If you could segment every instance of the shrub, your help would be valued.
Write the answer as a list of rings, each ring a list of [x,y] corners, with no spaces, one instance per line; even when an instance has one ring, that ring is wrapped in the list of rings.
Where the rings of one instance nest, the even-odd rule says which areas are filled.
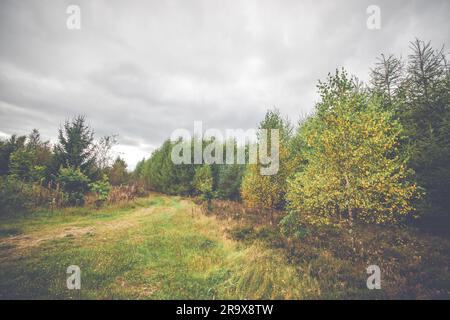
[[[305,237],[308,233],[308,229],[302,224],[299,218],[299,216],[297,212],[291,211],[280,221],[279,225],[281,234],[282,234],[287,237],[291,237],[298,238],[300,239]]]
[[[197,192],[200,193],[203,199],[208,202],[208,207],[210,210],[211,204],[211,200],[213,196],[213,190],[212,192],[213,184],[213,179],[210,166],[208,165],[203,165],[196,168],[194,178],[194,186]]]
[[[24,182],[12,176],[4,176],[0,178],[0,214],[13,213],[26,211],[51,204],[55,191],[46,188],[38,184]]]
[[[103,175],[102,180],[97,181],[89,184],[89,186],[92,192],[94,192],[97,196],[97,198],[96,205],[99,206],[106,201],[111,190],[111,186],[109,183],[108,177],[105,175]]]
[[[57,181],[61,183],[62,188],[66,195],[66,203],[69,205],[83,205],[85,193],[89,190],[89,178],[84,175],[79,169],[75,169],[71,167],[66,168],[60,168]]]
[[[118,202],[131,200],[137,197],[138,196],[144,196],[146,193],[144,185],[141,183],[135,183],[131,185],[126,185],[113,187],[109,193],[108,200],[109,203],[116,203]]]
[[[12,177],[0,177],[1,181],[0,192],[0,209],[3,214],[11,210],[17,210],[21,211],[25,209],[28,201],[28,197],[24,196],[27,192],[26,188],[27,186],[19,180]]]

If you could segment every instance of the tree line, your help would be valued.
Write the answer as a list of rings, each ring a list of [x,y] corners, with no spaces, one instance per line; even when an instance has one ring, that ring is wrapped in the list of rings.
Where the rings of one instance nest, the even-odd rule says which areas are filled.
[[[21,136],[13,135],[8,139],[0,139],[0,208],[2,212],[33,208],[40,206],[57,205],[62,206],[84,205],[85,195],[89,192],[97,193],[100,202],[105,200],[112,186],[117,186],[129,182],[130,176],[126,169],[127,165],[124,160],[118,157],[113,160],[111,150],[116,142],[116,136],[106,136],[95,140],[93,129],[88,125],[84,116],[79,116],[67,121],[59,129],[57,143],[53,146],[47,141],[43,140],[38,130],[34,128],[30,134]]]
[[[318,84],[319,100],[313,114],[300,120],[295,127],[276,110],[269,110],[259,125],[260,129],[278,129],[280,133],[280,167],[277,175],[269,176],[259,175],[261,164],[202,164],[175,165],[171,161],[171,152],[176,142],[168,140],[147,159],[137,165],[134,176],[142,180],[153,190],[170,194],[199,195],[208,200],[218,198],[242,201],[249,206],[269,215],[275,210],[287,211],[285,221],[307,221],[311,223],[329,224],[343,221],[387,224],[412,221],[420,216],[420,221],[449,226],[450,154],[450,69],[448,63],[448,55],[443,48],[437,49],[420,39],[410,43],[410,53],[406,59],[390,55],[380,55],[371,71],[369,83],[363,83],[342,69],[332,74]]]
[[[258,129],[279,129],[279,169],[277,174],[266,176],[260,174],[263,164],[174,164],[171,159],[172,150],[179,141],[167,140],[147,158],[139,162],[132,173],[127,173],[125,161],[119,157],[112,159],[110,150],[116,142],[115,135],[95,139],[94,132],[82,115],[65,122],[59,129],[57,142],[54,146],[41,138],[38,130],[34,130],[27,136],[14,135],[0,141],[0,208],[4,211],[22,207],[57,203],[61,205],[83,205],[86,193],[94,193],[100,201],[105,201],[113,186],[137,183],[143,184],[147,189],[174,195],[199,196],[209,203],[215,198],[240,201],[270,217],[274,211],[286,212],[284,221],[330,224],[342,221],[374,223],[395,223],[417,219],[438,226],[450,226],[449,206],[450,174],[450,71],[447,54],[443,48],[436,49],[426,42],[416,40],[410,43],[410,54],[404,59],[391,55],[380,55],[370,72],[370,82],[363,83],[340,68],[317,85],[320,99],[311,115],[303,118],[294,125],[276,109],[268,110]],[[250,146],[241,146],[233,139],[233,151],[228,150],[224,141],[220,141],[223,153],[243,151],[248,155]],[[205,145],[212,141],[201,141]]]

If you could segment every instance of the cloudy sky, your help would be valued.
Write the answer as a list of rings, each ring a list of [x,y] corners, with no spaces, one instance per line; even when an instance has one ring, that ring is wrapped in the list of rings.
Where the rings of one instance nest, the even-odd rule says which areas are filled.
[[[131,169],[140,158],[145,157],[177,128],[192,129],[194,120],[203,121],[204,128],[254,128],[267,109],[275,106],[295,122],[303,114],[311,112],[317,99],[315,86],[317,81],[341,66],[364,81],[376,57],[383,52],[408,56],[408,42],[418,37],[439,46],[445,43],[450,47],[450,0],[412,1],[372,1],[228,0],[180,0],[114,1],[0,0],[0,136],[26,133],[37,127],[45,138],[55,141],[58,126],[66,119],[78,114],[85,114],[98,135],[119,134],[119,144],[115,149],[127,160]],[[366,9],[373,3],[381,8],[381,30],[369,30],[366,25],[367,17]],[[67,29],[67,7],[73,3],[81,8],[81,30]]]

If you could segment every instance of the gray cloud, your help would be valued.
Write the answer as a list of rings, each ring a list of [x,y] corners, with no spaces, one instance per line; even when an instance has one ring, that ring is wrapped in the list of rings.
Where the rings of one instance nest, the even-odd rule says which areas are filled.
[[[118,133],[120,145],[117,150],[122,152],[132,167],[138,159],[146,156],[177,128],[192,128],[194,120],[203,120],[204,127],[227,128],[253,128],[268,108],[275,106],[295,122],[300,114],[312,111],[316,99],[316,82],[341,65],[364,81],[376,56],[383,52],[407,56],[408,42],[416,37],[433,42],[436,46],[450,42],[450,3],[446,1],[300,1],[250,0],[240,1],[197,0],[181,1],[81,1],[1,0],[0,5],[0,134],[25,133],[36,127],[49,139],[55,140],[58,125],[75,114],[85,114],[99,135]],[[66,9],[69,4],[78,4],[81,9],[82,29],[74,32],[66,28]],[[381,7],[382,29],[374,31],[366,28],[366,9],[371,3]]]

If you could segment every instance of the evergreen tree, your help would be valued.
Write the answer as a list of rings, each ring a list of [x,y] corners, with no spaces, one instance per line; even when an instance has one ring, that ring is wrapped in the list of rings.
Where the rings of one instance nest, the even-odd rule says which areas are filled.
[[[20,149],[24,148],[26,139],[26,136],[22,136],[12,135],[9,139],[0,142],[0,175],[7,175],[9,172],[10,162],[10,158],[13,153]]]
[[[85,116],[78,116],[70,121],[66,121],[63,127],[59,129],[58,139],[58,143],[55,148],[55,158],[57,167],[80,169],[86,176],[92,176],[94,172],[95,156],[94,152],[95,150],[93,142],[94,140],[94,132],[86,123]]]
[[[390,55],[386,58],[385,54],[381,54],[376,63],[374,68],[371,71],[371,77],[370,81],[373,89],[375,89],[376,93],[381,94],[387,98],[387,102],[391,103],[393,97],[395,97],[401,86],[403,81],[404,73],[403,74],[404,66],[402,60],[392,55]]]
[[[406,97],[403,106],[402,121],[407,131],[411,155],[411,165],[417,173],[418,182],[426,189],[426,211],[446,217],[448,227],[450,223],[450,199],[448,195],[450,188],[450,85],[449,67],[443,48],[439,50],[433,49],[430,43],[417,40],[411,44],[412,53],[409,57],[407,82],[405,84]]]
[[[112,166],[109,170],[108,173],[109,177],[109,181],[111,185],[116,186],[126,183],[126,182],[128,178],[127,165],[125,161],[126,160],[124,160],[118,156],[115,160]]]
[[[245,165],[235,164],[225,164],[221,165],[218,176],[218,180],[216,189],[218,197],[223,199],[238,200],[240,199],[240,188],[242,180],[243,175],[245,170]]]
[[[174,144],[170,140],[166,140],[161,147],[153,152],[151,157],[146,162],[143,174],[148,185],[156,191],[163,192],[169,194],[176,194],[187,195],[192,194],[194,188],[192,183],[195,172],[194,164],[174,164],[171,158],[172,149]]]

